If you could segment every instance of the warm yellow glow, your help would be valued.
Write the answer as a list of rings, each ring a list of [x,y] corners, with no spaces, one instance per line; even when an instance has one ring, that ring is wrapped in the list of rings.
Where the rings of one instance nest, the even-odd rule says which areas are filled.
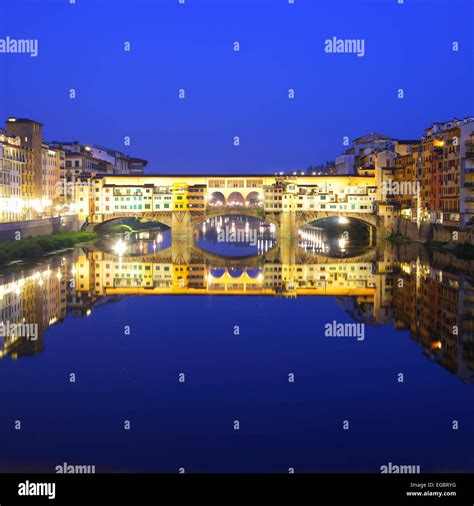
[[[127,246],[123,240],[119,240],[114,246],[113,251],[114,249],[115,253],[119,255],[119,256],[123,256],[126,251]]]

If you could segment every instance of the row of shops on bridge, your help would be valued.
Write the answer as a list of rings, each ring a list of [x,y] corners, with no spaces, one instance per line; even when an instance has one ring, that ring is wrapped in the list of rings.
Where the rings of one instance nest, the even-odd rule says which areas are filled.
[[[96,223],[100,223],[117,215],[124,216],[128,214],[133,216],[176,211],[204,211],[217,208],[251,209],[261,209],[266,212],[305,211],[319,211],[338,214],[347,213],[360,213],[375,214],[381,199],[374,177],[362,176],[266,176],[234,176],[151,176],[133,177],[107,176],[95,178],[78,188],[76,201],[77,211],[81,219]]]

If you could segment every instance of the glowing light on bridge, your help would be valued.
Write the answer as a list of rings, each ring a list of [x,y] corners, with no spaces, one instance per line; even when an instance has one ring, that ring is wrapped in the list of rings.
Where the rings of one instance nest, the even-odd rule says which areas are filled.
[[[114,246],[113,251],[120,256],[123,256],[126,251],[127,247],[124,241],[123,240],[119,240]]]
[[[341,251],[341,252],[345,252],[346,248],[346,245],[348,241],[343,237],[341,237],[338,242],[339,247]]]

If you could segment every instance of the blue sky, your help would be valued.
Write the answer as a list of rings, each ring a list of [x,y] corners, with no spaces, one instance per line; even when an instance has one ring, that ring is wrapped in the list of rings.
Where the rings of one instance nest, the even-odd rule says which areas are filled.
[[[474,2],[470,0],[405,0],[401,6],[394,0],[296,0],[293,6],[286,0],[187,0],[183,6],[176,0],[77,0],[74,6],[67,0],[18,0],[1,5],[0,38],[37,38],[40,52],[36,59],[24,54],[0,54],[0,119],[15,115],[43,121],[46,140],[67,139],[110,146],[149,160],[149,172],[269,172],[298,169],[329,160],[344,150],[343,136],[352,139],[369,132],[379,132],[401,138],[416,138],[433,122],[474,114],[473,41]],[[323,41],[333,37],[365,40],[365,57],[352,54],[325,54]],[[123,146],[124,136],[131,136],[131,147]],[[186,90],[185,100],[177,98],[180,87]],[[78,98],[70,100],[69,89],[75,88]],[[125,40],[131,43],[131,52],[122,50]],[[240,147],[233,146],[233,136],[240,136]],[[233,52],[233,42],[240,42],[240,52]],[[295,89],[295,99],[288,99],[288,89]],[[459,52],[452,51],[452,42],[459,42]],[[397,89],[404,89],[404,99],[397,98]]]

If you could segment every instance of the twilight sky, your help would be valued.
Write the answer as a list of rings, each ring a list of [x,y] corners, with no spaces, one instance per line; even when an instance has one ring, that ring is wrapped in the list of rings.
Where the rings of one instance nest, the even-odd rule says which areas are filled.
[[[0,54],[0,121],[10,116],[26,117],[44,122],[46,140],[72,140],[109,146],[149,160],[148,172],[271,172],[298,169],[332,159],[344,150],[343,137],[354,138],[373,131],[405,139],[418,137],[433,122],[474,115],[474,2],[470,0],[405,0],[401,6],[397,0],[295,0],[292,6],[285,0],[186,0],[183,6],[176,0],[77,0],[74,6],[67,0],[17,0],[3,3],[0,21],[0,38],[34,38],[39,40],[39,54],[35,59],[26,54]],[[326,38],[364,39],[365,55],[324,53]],[[178,89],[185,88],[186,99],[178,99]],[[123,146],[124,136],[131,136],[131,147]],[[69,99],[69,89],[76,89],[77,99]],[[288,99],[288,89],[295,89],[295,99]],[[240,136],[240,147],[233,146],[234,136]],[[399,88],[404,89],[404,99],[396,98]],[[234,41],[240,42],[240,52],[233,51]],[[453,41],[459,42],[459,52],[452,51]],[[126,40],[131,44],[130,52],[123,51]]]

